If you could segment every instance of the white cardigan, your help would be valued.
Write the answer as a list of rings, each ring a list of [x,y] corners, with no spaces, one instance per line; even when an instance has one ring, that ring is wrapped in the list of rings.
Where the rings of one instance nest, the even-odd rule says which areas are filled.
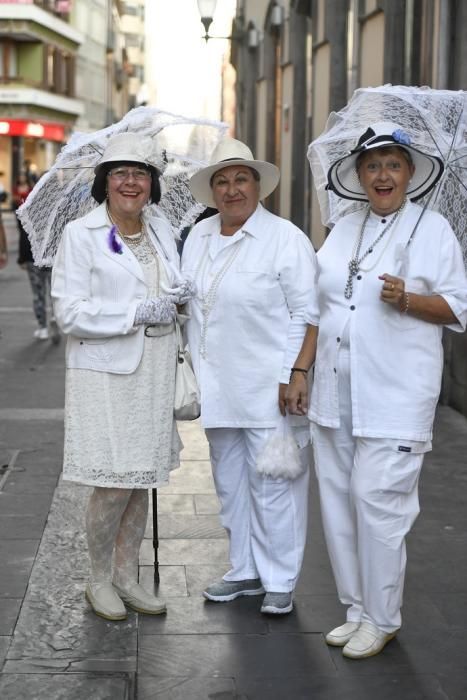
[[[52,271],[52,295],[56,320],[63,332],[68,335],[66,354],[66,368],[89,369],[113,373],[130,374],[137,368],[141,359],[144,345],[144,326],[135,327],[133,323],[137,306],[147,298],[148,289],[141,266],[128,246],[122,242],[122,253],[113,252],[108,240],[110,226],[104,203],[86,215],[68,224],[62,237]],[[170,284],[174,283],[179,264],[179,259],[174,238],[168,224],[162,219],[143,216],[148,232],[167,271]]]

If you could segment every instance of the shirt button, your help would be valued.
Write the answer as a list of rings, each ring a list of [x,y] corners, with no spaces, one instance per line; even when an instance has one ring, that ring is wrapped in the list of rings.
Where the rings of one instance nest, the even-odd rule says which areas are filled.
[[[353,305],[351,305],[350,308],[350,310],[353,310],[351,311],[355,310],[355,306]]]
[[[334,367],[333,369],[334,373],[337,373],[337,369]]]
[[[357,280],[361,280],[362,278],[361,274],[360,276],[359,274],[357,277]]]
[[[82,341],[80,341],[80,345],[83,345],[85,343]]]
[[[342,340],[341,339],[340,337],[336,337],[338,338],[336,339],[338,343]]]
[[[382,220],[381,218],[381,223],[384,224],[386,223],[386,219],[384,217]]]

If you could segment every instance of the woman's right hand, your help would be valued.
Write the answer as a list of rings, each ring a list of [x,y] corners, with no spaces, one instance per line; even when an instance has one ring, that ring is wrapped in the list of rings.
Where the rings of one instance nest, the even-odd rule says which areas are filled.
[[[301,416],[307,415],[308,409],[308,386],[307,375],[302,372],[294,372],[292,375],[288,386],[285,395],[286,404],[288,413]]]
[[[172,297],[168,296],[162,296],[148,299],[137,306],[135,316],[134,325],[149,324],[169,324],[174,321],[176,317],[177,309]]]

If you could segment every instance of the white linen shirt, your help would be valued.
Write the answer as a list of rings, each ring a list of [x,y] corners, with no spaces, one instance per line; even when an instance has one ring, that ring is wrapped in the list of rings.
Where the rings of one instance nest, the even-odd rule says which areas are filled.
[[[265,428],[274,427],[279,417],[278,400],[278,384],[289,382],[290,370],[301,347],[306,327],[304,312],[308,304],[314,305],[317,313],[315,286],[316,256],[308,238],[292,223],[270,213],[260,205],[239,231],[221,246],[217,245],[220,229],[220,214],[209,218],[194,226],[185,243],[182,260],[182,272],[196,280],[198,296],[190,302],[191,317],[187,324],[188,341],[201,394],[201,420],[205,428],[226,427]],[[229,259],[232,263],[221,278],[209,313],[205,336],[205,357],[200,352],[203,333],[202,297],[208,292],[217,275]]]
[[[323,426],[335,428],[340,426],[338,395],[337,358],[341,341],[348,337],[350,344],[352,417],[354,436],[415,440],[424,442],[431,439],[434,414],[440,390],[443,364],[442,340],[442,325],[423,321],[399,311],[379,299],[383,281],[377,277],[385,273],[404,278],[406,291],[429,295],[441,295],[449,305],[459,322],[448,327],[460,332],[465,329],[467,318],[467,283],[461,249],[448,222],[439,214],[426,210],[410,243],[409,239],[422,212],[422,207],[409,202],[394,227],[374,246],[374,250],[361,263],[362,270],[353,279],[353,293],[350,299],[345,298],[344,291],[348,275],[348,264],[358,238],[365,212],[361,211],[347,215],[336,224],[318,254],[319,334],[309,415],[310,419]],[[381,232],[386,224],[384,219],[372,214],[367,224],[367,230],[360,254],[364,253]],[[316,325],[315,311],[313,307],[307,321]]]

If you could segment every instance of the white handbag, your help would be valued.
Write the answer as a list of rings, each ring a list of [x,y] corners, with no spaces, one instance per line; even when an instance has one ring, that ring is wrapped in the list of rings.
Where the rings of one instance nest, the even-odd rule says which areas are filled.
[[[174,405],[174,416],[177,421],[194,420],[200,416],[200,406],[199,391],[196,379],[193,371],[191,357],[189,352],[184,346],[180,326],[178,322],[176,323],[177,345],[177,356]]]

